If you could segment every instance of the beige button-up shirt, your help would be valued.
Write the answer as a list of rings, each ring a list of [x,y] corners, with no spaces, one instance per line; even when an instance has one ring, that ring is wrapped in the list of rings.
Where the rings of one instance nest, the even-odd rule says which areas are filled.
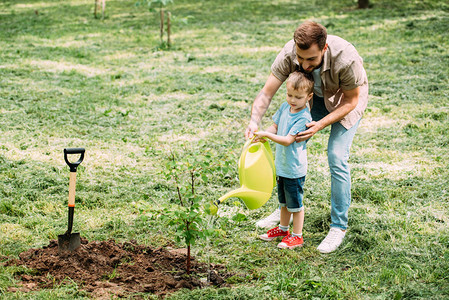
[[[359,99],[356,108],[346,115],[340,122],[347,129],[351,128],[362,116],[368,102],[368,82],[362,59],[353,45],[341,38],[333,35],[328,35],[327,40],[328,47],[324,54],[320,75],[322,82],[322,89],[326,108],[330,113],[337,108],[344,96],[343,91],[360,87]],[[294,41],[293,39],[286,43],[272,65],[271,70],[274,76],[283,82],[287,79],[290,73],[299,70],[299,64],[296,57],[296,50]]]

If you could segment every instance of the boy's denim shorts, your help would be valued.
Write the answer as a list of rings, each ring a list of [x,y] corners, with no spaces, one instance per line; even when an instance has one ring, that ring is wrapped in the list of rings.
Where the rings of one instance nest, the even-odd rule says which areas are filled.
[[[296,178],[292,179],[278,176],[277,181],[278,192],[278,196],[279,202],[281,207],[287,207],[288,211],[293,213],[294,212],[299,212],[303,210],[303,188],[305,180],[305,176],[300,178]]]

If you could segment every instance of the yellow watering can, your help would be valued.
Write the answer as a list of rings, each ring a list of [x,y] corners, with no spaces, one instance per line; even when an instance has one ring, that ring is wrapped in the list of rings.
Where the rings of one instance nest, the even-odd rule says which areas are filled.
[[[245,144],[238,163],[239,179],[241,187],[227,193],[214,202],[210,209],[212,214],[217,213],[218,205],[225,200],[232,197],[237,197],[241,199],[249,209],[255,209],[259,208],[266,203],[271,196],[273,188],[276,184],[275,164],[270,146],[268,142],[261,143],[263,142],[252,143],[254,138],[248,140]]]

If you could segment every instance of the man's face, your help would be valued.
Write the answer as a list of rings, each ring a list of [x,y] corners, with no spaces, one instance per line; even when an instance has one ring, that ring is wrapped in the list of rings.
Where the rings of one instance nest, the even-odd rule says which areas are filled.
[[[318,44],[314,43],[309,49],[305,50],[300,49],[296,44],[295,48],[296,46],[296,56],[299,63],[301,67],[305,72],[310,73],[316,68],[320,66],[324,55],[324,53],[327,49],[327,43],[323,49],[324,50],[319,50]]]

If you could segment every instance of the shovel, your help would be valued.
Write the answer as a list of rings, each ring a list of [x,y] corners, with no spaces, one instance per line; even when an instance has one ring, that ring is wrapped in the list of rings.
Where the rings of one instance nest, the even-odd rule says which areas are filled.
[[[68,148],[64,150],[64,157],[65,161],[70,168],[69,196],[68,205],[68,230],[63,234],[58,236],[58,252],[73,251],[79,247],[81,243],[80,238],[80,233],[72,233],[73,222],[73,218],[75,205],[75,198],[76,176],[76,171],[79,164],[83,161],[85,150],[84,148]],[[73,163],[69,161],[67,155],[69,154],[81,154],[78,160]]]

